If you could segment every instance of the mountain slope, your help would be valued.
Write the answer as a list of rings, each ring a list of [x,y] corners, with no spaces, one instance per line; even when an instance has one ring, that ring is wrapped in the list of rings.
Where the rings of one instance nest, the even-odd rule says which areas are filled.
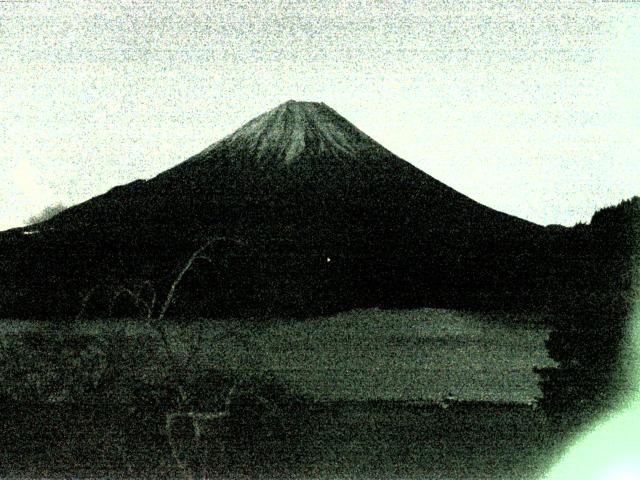
[[[324,104],[289,101],[251,121],[237,131],[184,162],[148,181],[138,181],[116,189],[69,210],[50,223],[51,227],[66,229],[76,226],[87,228],[118,224],[133,218],[141,222],[179,222],[191,233],[192,225],[215,224],[225,215],[237,217],[255,214],[279,225],[279,219],[299,220],[301,214],[314,216],[314,226],[321,229],[323,224],[344,212],[350,223],[359,216],[384,217],[377,220],[391,220],[394,228],[403,223],[430,223],[433,229],[439,223],[443,230],[473,226],[493,230],[498,228],[535,229],[534,225],[480,205],[424,173],[385,149]],[[438,219],[418,218],[436,214]]]
[[[214,293],[191,303],[203,302],[213,311],[246,309],[259,312],[322,310],[379,304],[445,302],[465,303],[463,296],[476,296],[481,291],[494,291],[522,269],[530,269],[533,256],[546,234],[542,227],[485,207],[452,189],[391,153],[324,104],[289,101],[247,123],[240,129],[187,160],[152,179],[124,185],[74,207],[35,227],[39,233],[23,238],[21,229],[12,233],[13,264],[19,264],[25,284],[32,285],[32,272],[41,270],[43,260],[59,273],[55,277],[71,290],[84,291],[94,282],[141,278],[153,281],[167,277],[207,238],[221,235],[240,239],[248,246],[242,251],[230,246],[219,248],[220,263],[209,273],[218,280],[200,279],[200,288]],[[51,253],[57,248],[67,251],[64,260]],[[34,258],[34,249],[44,249],[40,258]],[[21,248],[32,252],[21,256]]]

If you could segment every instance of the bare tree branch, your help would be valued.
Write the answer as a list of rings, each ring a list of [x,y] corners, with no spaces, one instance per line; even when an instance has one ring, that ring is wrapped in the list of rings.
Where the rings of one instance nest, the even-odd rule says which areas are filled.
[[[82,317],[86,309],[87,305],[91,298],[94,293],[100,288],[104,288],[104,285],[94,285],[84,296],[81,305],[81,307],[78,313],[75,318],[76,321],[79,321]]]
[[[164,303],[158,316],[157,321],[161,321],[164,317],[173,300],[177,288],[186,273],[191,269],[194,264],[194,262],[200,258],[203,251],[207,249],[211,243],[211,241],[209,241],[197,250],[189,259],[183,267],[175,279],[170,288]]]
[[[206,242],[203,246],[196,250],[185,264],[175,279],[170,288],[162,308],[156,321],[161,321],[164,317],[169,307],[173,301],[176,290],[178,286],[181,282],[184,276],[193,266],[196,260],[204,260],[212,263],[211,258],[203,254],[212,244],[223,241],[227,241],[242,245],[244,243],[237,239],[225,237],[214,237]]]
[[[212,263],[211,258],[203,254],[213,243],[224,241],[228,241],[241,245],[244,243],[237,239],[225,237],[214,237],[206,242],[204,245],[194,252],[177,275],[170,288],[164,303],[158,315],[155,319],[149,317],[148,324],[159,334],[167,355],[172,362],[175,362],[175,356],[173,351],[165,329],[161,324],[165,316],[167,311],[172,303],[177,289],[185,275],[194,265],[196,261],[201,259]]]
[[[187,459],[181,459],[171,431],[174,421],[180,417],[190,418],[194,430],[196,441],[199,441],[202,428],[201,422],[221,419],[229,416],[232,399],[237,389],[236,383],[228,390],[224,403],[224,409],[217,412],[203,412],[185,411],[189,403],[189,397],[185,388],[184,378],[181,378],[178,372],[180,366],[178,361],[179,353],[175,351],[168,333],[167,326],[163,321],[174,300],[177,290],[186,274],[194,267],[197,261],[201,260],[213,264],[212,258],[204,252],[215,243],[226,241],[241,245],[245,244],[236,238],[216,237],[210,239],[192,254],[180,270],[172,283],[159,311],[155,314],[158,298],[156,289],[151,281],[146,280],[131,287],[120,285],[116,287],[109,287],[112,294],[108,312],[112,313],[115,303],[122,295],[129,297],[144,318],[148,326],[158,334],[171,367],[170,382],[176,388],[179,412],[167,413],[165,425],[174,459],[187,478],[193,478]],[[201,350],[203,341],[203,327],[200,323],[196,332],[195,344],[187,354],[184,365],[190,365]],[[81,308],[76,318],[77,321],[82,317],[91,298],[98,288],[104,288],[99,285],[89,290],[83,298]],[[232,333],[226,332],[213,339],[218,341],[231,337]],[[266,402],[265,398],[259,397],[259,401]]]
[[[193,346],[190,351],[186,358],[185,363],[187,365],[191,364],[194,359],[201,349],[202,347],[203,331],[204,329],[202,323],[198,323],[196,335],[196,339]]]
[[[141,304],[148,309],[148,305],[140,297],[140,289],[136,292],[121,285],[115,292],[111,299],[109,307],[109,314],[111,317],[115,303],[121,296],[126,295],[130,297],[134,303],[139,310]]]

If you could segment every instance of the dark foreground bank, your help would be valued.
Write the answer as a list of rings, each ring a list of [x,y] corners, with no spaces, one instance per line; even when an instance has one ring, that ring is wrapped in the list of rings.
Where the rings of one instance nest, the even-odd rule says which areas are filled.
[[[172,443],[167,434],[164,411],[157,405],[88,405],[66,404],[50,405],[3,402],[1,415],[0,474],[1,478],[97,478],[185,478],[190,474],[195,477],[254,478],[449,478],[453,479],[500,478],[537,478],[544,472],[562,444],[560,428],[545,419],[543,412],[523,405],[465,404],[443,406],[387,402],[310,403],[296,402],[283,407],[276,413],[249,406],[237,408],[226,421],[203,423],[199,438],[195,437],[191,425],[172,424]]]

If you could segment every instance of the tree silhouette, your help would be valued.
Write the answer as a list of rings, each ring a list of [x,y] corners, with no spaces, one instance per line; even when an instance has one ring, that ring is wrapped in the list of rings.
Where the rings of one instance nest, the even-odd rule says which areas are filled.
[[[566,250],[565,261],[573,278],[583,286],[582,294],[565,298],[565,309],[569,314],[556,324],[546,344],[550,357],[558,362],[558,367],[537,369],[543,394],[541,405],[551,416],[566,421],[582,421],[609,408],[625,394],[627,387],[623,360],[625,336],[629,331],[630,312],[634,294],[634,268],[637,264],[640,251],[640,197],[635,197],[616,206],[603,209],[595,213],[590,224],[580,229],[578,240]]]
[[[66,206],[59,202],[52,205],[46,207],[41,211],[39,213],[28,218],[25,225],[32,225],[43,222],[52,218],[67,208]]]

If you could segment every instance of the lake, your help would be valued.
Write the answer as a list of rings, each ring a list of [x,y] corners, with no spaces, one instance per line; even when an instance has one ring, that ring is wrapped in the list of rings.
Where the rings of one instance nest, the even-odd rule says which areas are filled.
[[[316,401],[375,400],[428,401],[450,395],[460,399],[502,402],[526,402],[540,395],[533,368],[553,365],[543,344],[549,332],[539,317],[502,313],[482,314],[439,309],[422,308],[396,311],[374,309],[358,310],[304,320],[276,319],[262,321],[218,320],[167,324],[170,339],[177,354],[185,356],[201,334],[200,348],[194,358],[203,368],[217,368],[244,373],[270,372],[297,393]],[[135,361],[122,358],[121,375],[154,380],[166,362],[157,334],[142,323],[130,321],[82,321],[73,326],[74,331],[106,338],[117,330],[137,345]],[[53,324],[6,320],[0,326],[4,338],[25,330],[59,329]]]

